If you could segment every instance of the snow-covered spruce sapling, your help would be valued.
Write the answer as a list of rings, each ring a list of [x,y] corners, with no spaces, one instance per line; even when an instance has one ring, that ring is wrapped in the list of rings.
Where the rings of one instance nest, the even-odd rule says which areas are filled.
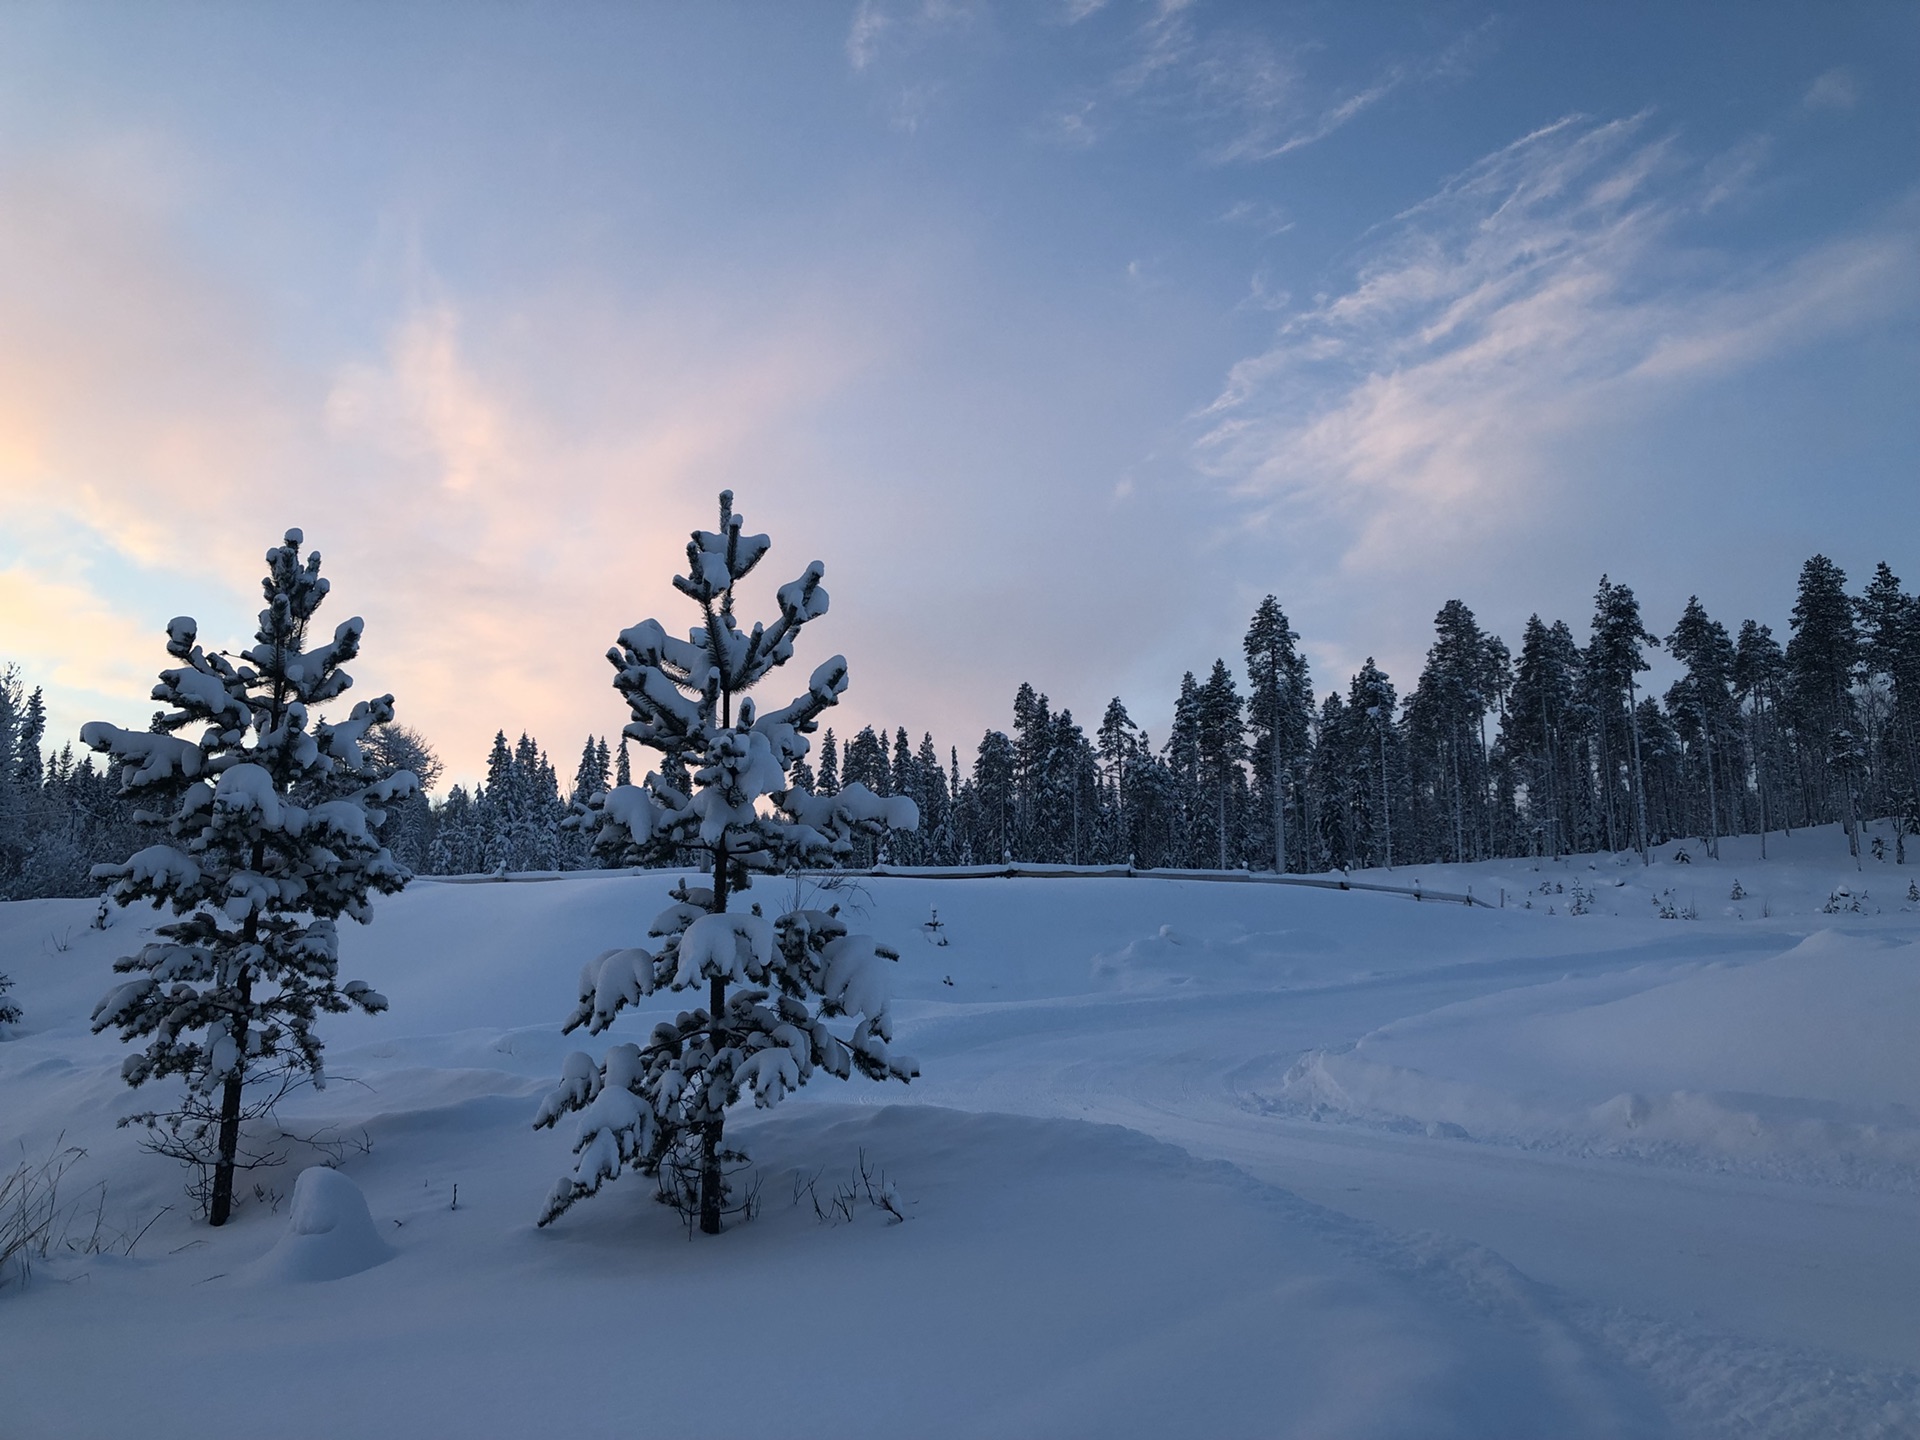
[[[695,531],[687,548],[688,572],[673,583],[700,611],[700,622],[682,642],[651,619],[624,631],[607,655],[633,718],[623,733],[663,758],[641,785],[618,785],[591,803],[597,847],[623,863],[657,863],[699,853],[710,884],[679,886],[648,934],[657,945],[609,950],[583,968],[578,1005],[563,1028],[603,1032],[622,1010],[662,990],[705,992],[706,1003],[654,1027],[647,1043],[615,1045],[600,1061],[576,1051],[537,1114],[536,1128],[551,1126],[566,1112],[581,1112],[572,1171],[555,1185],[538,1222],[544,1226],[630,1165],[651,1176],[690,1177],[703,1232],[718,1233],[725,1206],[723,1131],[726,1110],[750,1091],[757,1106],[772,1106],[820,1069],[845,1079],[854,1069],[871,1078],[908,1080],[919,1071],[910,1059],[892,1054],[885,965],[899,956],[869,936],[850,934],[838,911],[793,907],[774,919],[730,907],[753,876],[830,863],[852,852],[854,836],[918,827],[911,799],[879,796],[858,782],[827,796],[802,788],[788,778],[822,715],[847,688],[847,662],[835,655],[812,672],[806,692],[781,709],[759,709],[747,693],[789,659],[801,628],[828,610],[819,561],[777,591],[779,619],[743,632],[734,618],[735,587],[770,549],[766,535],[744,535],[729,492],[721,493],[718,531]],[[683,1205],[695,1202],[677,1182],[662,1197]],[[844,1036],[828,1025],[833,1018],[855,1021]]]
[[[296,1074],[323,1084],[322,1045],[313,1028],[318,1014],[385,1010],[387,1000],[360,981],[338,982],[338,916],[368,922],[370,892],[397,893],[411,878],[377,838],[387,805],[416,793],[417,781],[407,770],[384,774],[360,746],[370,727],[393,719],[392,695],[360,702],[338,723],[321,722],[314,709],[340,697],[353,682],[342,666],[358,653],[363,622],[353,617],[309,649],[308,625],[328,591],[317,551],[300,560],[301,531],[293,530],[266,555],[265,599],[253,647],[236,656],[202,649],[191,617],[170,621],[166,648],[179,666],[163,671],[151,697],[174,708],[156,714],[151,731],[129,731],[100,721],[83,726],[82,739],[118,766],[122,792],[138,798],[137,820],[163,829],[165,838],[118,864],[95,867],[117,905],[152,899],[181,917],[157,929],[157,940],[114,964],[123,977],[93,1011],[93,1030],[119,1027],[123,1041],[145,1043],[122,1067],[132,1086],[172,1074],[186,1077],[188,1135],[172,1137],[212,1171],[207,1213],[216,1227],[230,1216],[244,1091],[251,1080]]]

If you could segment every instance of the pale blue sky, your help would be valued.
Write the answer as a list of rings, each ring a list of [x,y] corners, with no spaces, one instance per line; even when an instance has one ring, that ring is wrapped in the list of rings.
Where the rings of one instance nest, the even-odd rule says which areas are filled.
[[[1695,591],[1718,617],[1784,624],[1799,561],[1822,549],[1859,577],[1879,558],[1920,583],[1920,6],[1150,5],[1146,4],[51,6],[0,10],[0,651],[50,690],[56,729],[141,715],[169,615],[242,638],[264,548],[294,523],[325,553],[341,611],[369,619],[362,683],[386,689],[467,775],[496,727],[532,730],[567,767],[583,733],[621,722],[601,653],[619,629],[651,613],[681,623],[666,577],[722,484],[774,539],[778,579],[820,557],[836,604],[800,658],[846,652],[853,669],[844,722],[902,723],[970,751],[1024,677],[1091,723],[1114,692],[1160,732],[1181,673],[1232,656],[1258,597],[1279,594],[1326,690],[1373,653],[1409,688],[1439,605],[1457,595],[1512,642],[1531,610],[1583,626],[1601,572],[1635,586],[1661,632]]]

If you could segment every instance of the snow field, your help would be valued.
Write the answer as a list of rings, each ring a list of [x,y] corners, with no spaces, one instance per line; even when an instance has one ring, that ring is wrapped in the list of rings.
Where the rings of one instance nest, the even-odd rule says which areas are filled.
[[[64,1183],[79,1200],[104,1183],[107,1228],[132,1231],[172,1203],[129,1258],[68,1253],[0,1292],[0,1412],[20,1437],[112,1434],[132,1414],[155,1436],[203,1432],[210,1363],[247,1376],[250,1431],[264,1435],[480,1435],[691,1427],[720,1412],[722,1431],[822,1435],[878,1424],[916,1435],[1920,1435],[1920,1257],[1916,1253],[1915,915],[1821,910],[1850,863],[1831,832],[1794,837],[1806,853],[1644,869],[1600,859],[1418,870],[1429,888],[1511,887],[1505,913],[1338,892],[1156,880],[867,880],[835,897],[903,955],[894,982],[897,1042],[925,1071],[911,1087],[820,1079],[773,1112],[738,1111],[731,1131],[755,1156],[761,1215],[717,1239],[692,1241],[633,1175],[537,1232],[539,1201],[567,1164],[566,1136],[530,1130],[533,1109],[579,1038],[558,1035],[583,958],[639,938],[674,876],[575,876],[545,884],[418,884],[342,935],[343,966],[391,997],[388,1015],[325,1017],[332,1084],[286,1104],[286,1127],[323,1141],[262,1176],[224,1231],[188,1223],[172,1163],[144,1155],[113,1119],[145,1100],[118,1082],[121,1048],[85,1022],[148,913],[90,931],[90,901],[0,905],[0,959],[27,1017],[0,1046],[0,1137],[11,1156],[45,1155],[60,1136],[89,1152]],[[1674,876],[1707,887],[1768,884],[1770,918],[1653,919]],[[906,1224],[855,1198],[849,1222],[822,1223],[810,1198],[853,1183],[862,1157],[898,1187]],[[1585,916],[1512,907],[1518,890],[1574,874],[1627,881]],[[608,1033],[634,1039],[682,998],[666,995]],[[1867,859],[1866,891],[1891,897],[1907,871]],[[751,898],[784,901],[791,882],[763,882]]]

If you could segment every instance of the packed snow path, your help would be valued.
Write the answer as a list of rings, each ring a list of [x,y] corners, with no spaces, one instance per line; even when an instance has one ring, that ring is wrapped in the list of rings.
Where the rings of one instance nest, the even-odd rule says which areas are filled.
[[[548,1233],[530,1227],[565,1145],[525,1124],[572,1042],[556,1033],[581,959],[645,926],[671,876],[581,876],[543,885],[418,885],[345,940],[346,958],[393,999],[392,1015],[329,1023],[333,1088],[288,1107],[290,1129],[330,1124],[372,1146],[344,1154],[395,1258],[295,1295],[262,1281],[260,1260],[285,1242],[290,1169],[224,1233],[162,1219],[131,1262],[76,1255],[44,1266],[34,1287],[0,1292],[1,1392],[23,1435],[86,1434],[170,1388],[201,1348],[237,1343],[271,1375],[265,1393],[284,1415],[327,1404],[341,1433],[504,1434],[542,1415],[588,1428],[640,1404],[667,1429],[722,1375],[738,1386],[740,1426],[799,1405],[787,1432],[826,1435],[874,1414],[913,1434],[1686,1435],[1920,1435],[1920,1058],[1920,904],[1904,897],[1915,868],[1851,862],[1833,831],[1773,840],[1768,863],[1730,839],[1719,863],[1599,859],[1397,871],[1435,888],[1508,894],[1505,912],[1300,889],[1144,880],[867,880],[834,896],[900,947],[898,1043],[925,1071],[910,1089],[823,1084],[742,1130],[766,1179],[759,1221],[691,1246],[632,1176]],[[127,1224],[177,1198],[177,1176],[110,1125],[128,1106],[112,1044],[86,1034],[84,1017],[137,916],[101,936],[78,903],[0,906],[0,958],[29,1017],[0,1048],[0,1096],[25,1154],[76,1136]],[[818,1171],[817,1194],[852,1175],[862,1152],[901,1187],[907,1225],[860,1206],[853,1224],[823,1226],[793,1186]],[[569,1380],[639,1354],[648,1376],[582,1387]],[[763,1308],[769,1292],[811,1295],[805,1315]],[[85,1379],[98,1353],[119,1355],[112,1380]],[[195,1404],[182,1386],[175,1432],[193,1433]],[[342,1399],[323,1377],[350,1367],[357,1393]],[[711,1326],[731,1337],[715,1352],[688,1339]]]

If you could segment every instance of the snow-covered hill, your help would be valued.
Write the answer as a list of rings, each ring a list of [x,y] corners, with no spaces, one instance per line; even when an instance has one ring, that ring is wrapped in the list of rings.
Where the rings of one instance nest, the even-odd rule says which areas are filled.
[[[137,1101],[119,1082],[120,1047],[85,1021],[149,914],[91,930],[91,902],[0,905],[0,963],[26,1016],[0,1044],[0,1142],[22,1163],[83,1147],[63,1182],[72,1244],[0,1292],[0,1435],[200,1434],[225,1404],[258,1436],[680,1433],[822,1435],[881,1425],[905,1435],[1920,1435],[1920,948],[1919,867],[1849,857],[1837,831],[1722,841],[1720,860],[1616,857],[1403,870],[1367,876],[1506,902],[1491,911],[1370,894],[1156,879],[866,879],[832,896],[900,950],[896,1042],[925,1072],[910,1088],[816,1080],[800,1100],[737,1127],[756,1162],[760,1216],[714,1240],[693,1239],[632,1175],[543,1231],[532,1227],[567,1145],[529,1120],[575,1041],[558,1033],[583,959],[641,936],[674,877],[588,874],[520,885],[419,883],[343,939],[343,967],[392,998],[390,1014],[325,1022],[334,1084],[283,1108],[291,1155],[221,1232],[189,1222],[177,1171],[113,1125]],[[294,1183],[317,1160],[332,1160],[367,1200],[374,1231],[360,1232],[352,1187]],[[861,1166],[894,1187],[904,1224],[867,1200]],[[641,1038],[652,1011],[613,1032]]]

